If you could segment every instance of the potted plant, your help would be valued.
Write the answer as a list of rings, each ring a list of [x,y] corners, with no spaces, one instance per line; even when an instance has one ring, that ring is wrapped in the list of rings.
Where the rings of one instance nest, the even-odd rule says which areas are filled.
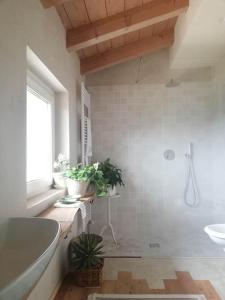
[[[102,241],[103,240],[101,236],[94,234],[86,233],[82,233],[81,235],[71,240],[69,246],[68,250],[69,262],[75,279],[75,283],[79,286],[84,287],[96,287],[100,286],[102,278],[102,270],[104,263],[104,258],[101,256],[105,253],[102,250],[103,246]]]
[[[96,163],[94,163],[93,166],[95,170],[95,171],[90,179],[90,184],[95,187],[94,188],[97,196],[99,197],[103,197],[107,195],[107,186],[108,188],[107,182],[101,169],[100,168],[100,163],[98,162]]]
[[[53,177],[54,183],[54,187],[57,189],[61,189],[66,188],[66,184],[64,175],[66,170],[69,166],[69,162],[65,156],[61,152],[58,156],[57,160],[55,161],[53,166],[54,168]]]
[[[111,163],[109,158],[102,162],[100,163],[99,168],[103,173],[103,175],[107,183],[107,192],[109,196],[113,196],[116,195],[117,192],[116,187],[117,185],[124,186],[124,183],[122,179],[122,170],[116,166]]]
[[[84,196],[90,183],[92,185],[95,187],[96,193],[98,196],[102,196],[106,194],[107,185],[102,172],[99,168],[99,163],[94,163],[96,164],[92,164],[84,166],[80,164],[76,167],[73,167],[67,170],[66,169],[66,173],[67,181],[66,179],[68,190],[68,194],[70,195],[74,195],[78,194],[82,196]]]

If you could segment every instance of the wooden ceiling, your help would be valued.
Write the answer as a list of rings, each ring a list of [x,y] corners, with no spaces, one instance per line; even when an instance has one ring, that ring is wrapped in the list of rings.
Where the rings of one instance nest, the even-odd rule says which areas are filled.
[[[41,0],[45,8],[55,7],[61,19],[67,33],[67,45],[68,51],[77,51],[81,62],[81,73],[84,74],[97,71],[115,64],[131,59],[171,46],[174,40],[174,30],[177,19],[179,15],[186,11],[189,4],[189,0]]]

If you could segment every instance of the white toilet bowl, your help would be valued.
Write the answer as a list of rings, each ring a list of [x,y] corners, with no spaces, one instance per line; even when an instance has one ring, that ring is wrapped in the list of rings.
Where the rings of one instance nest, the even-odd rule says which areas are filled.
[[[209,238],[217,244],[223,247],[223,248],[225,252],[225,224],[213,224],[205,227],[204,230],[209,236]]]

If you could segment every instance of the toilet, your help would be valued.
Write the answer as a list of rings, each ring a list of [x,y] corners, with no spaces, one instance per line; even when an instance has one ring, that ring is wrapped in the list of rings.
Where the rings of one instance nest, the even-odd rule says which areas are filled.
[[[213,224],[205,227],[204,230],[208,235],[211,240],[217,244],[223,247],[223,248],[225,252],[225,224]]]

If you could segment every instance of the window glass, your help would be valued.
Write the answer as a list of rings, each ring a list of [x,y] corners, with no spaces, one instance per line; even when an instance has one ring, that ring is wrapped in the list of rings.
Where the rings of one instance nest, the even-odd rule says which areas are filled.
[[[50,185],[51,178],[52,172],[52,130],[51,103],[46,99],[28,87],[27,90],[27,179],[26,177],[27,183],[31,183],[37,181],[43,181],[43,184]]]

